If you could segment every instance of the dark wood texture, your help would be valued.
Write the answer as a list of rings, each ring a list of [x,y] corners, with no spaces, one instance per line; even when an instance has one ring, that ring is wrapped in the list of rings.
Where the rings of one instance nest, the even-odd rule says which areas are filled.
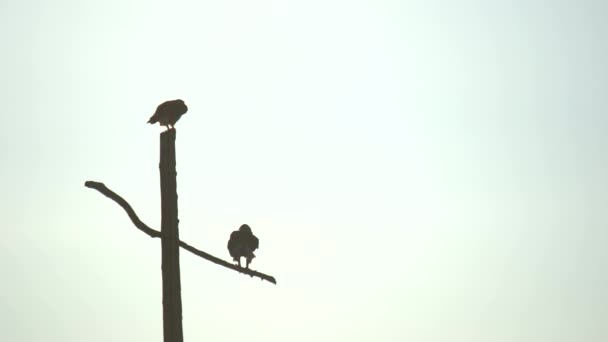
[[[181,290],[180,275],[179,252],[178,211],[177,200],[176,167],[175,145],[176,129],[170,129],[160,134],[160,164],[159,162],[161,193],[161,219],[162,273],[163,308],[163,320],[164,342],[183,342]]]

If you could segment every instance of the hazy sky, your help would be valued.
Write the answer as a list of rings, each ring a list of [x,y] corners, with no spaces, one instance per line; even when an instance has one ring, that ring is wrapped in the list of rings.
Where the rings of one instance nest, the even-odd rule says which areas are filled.
[[[182,251],[181,260],[184,340],[189,341],[242,341],[591,342],[608,340],[608,161],[608,4],[604,1],[336,1],[1,1],[0,10],[2,125],[0,157],[2,232],[0,243],[0,339],[4,341],[162,341],[160,242],[135,229],[121,207],[83,184],[87,180],[101,181],[128,200],[145,223],[160,228],[158,161],[159,128],[145,123],[160,102],[181,97],[190,109],[177,125],[177,154],[180,238],[207,252],[229,259],[226,243],[231,231],[248,222],[261,243],[252,267],[277,277],[278,286],[244,276]]]

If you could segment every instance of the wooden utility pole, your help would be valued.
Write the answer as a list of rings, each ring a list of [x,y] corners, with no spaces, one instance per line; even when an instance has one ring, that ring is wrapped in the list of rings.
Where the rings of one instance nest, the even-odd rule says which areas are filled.
[[[163,320],[164,342],[183,342],[181,290],[179,258],[178,207],[177,202],[176,179],[176,166],[175,149],[176,129],[170,129],[160,134],[160,161],[159,165],[160,173],[161,201],[161,230],[162,240],[161,244],[162,254],[162,280],[163,302]]]
[[[175,150],[176,130],[172,128],[160,134],[160,161],[159,165],[161,192],[161,231],[154,230],[141,221],[129,203],[102,183],[93,181],[86,181],[85,186],[96,190],[114,201],[124,209],[136,228],[153,238],[161,238],[162,260],[163,321],[164,342],[183,342],[181,290],[179,256],[179,247],[193,254],[219,265],[253,277],[257,277],[275,284],[277,283],[274,277],[246,268],[241,267],[200,250],[179,239],[178,226],[178,212],[176,182],[176,163]]]

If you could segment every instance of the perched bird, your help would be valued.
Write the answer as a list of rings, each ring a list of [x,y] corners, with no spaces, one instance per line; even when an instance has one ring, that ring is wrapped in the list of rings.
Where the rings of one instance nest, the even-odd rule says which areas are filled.
[[[153,124],[158,122],[160,125],[165,126],[169,129],[172,129],[181,116],[187,112],[188,108],[185,104],[183,100],[179,99],[168,101],[163,103],[158,106],[155,112],[149,120],[148,123]]]
[[[253,235],[251,229],[246,223],[240,226],[239,231],[233,231],[230,236],[227,246],[230,254],[233,258],[233,260],[238,262],[239,267],[241,267],[240,257],[246,257],[246,268],[248,268],[250,263],[255,256],[252,251],[256,250],[259,246],[259,241],[257,237]]]

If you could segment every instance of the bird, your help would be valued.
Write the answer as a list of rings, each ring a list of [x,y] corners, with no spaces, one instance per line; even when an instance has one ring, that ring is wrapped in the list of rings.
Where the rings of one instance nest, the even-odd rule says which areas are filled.
[[[246,224],[242,224],[238,230],[231,233],[227,246],[230,254],[233,258],[233,260],[238,262],[239,267],[241,267],[241,257],[246,257],[246,268],[249,268],[249,265],[255,256],[253,252],[255,250],[259,247],[259,239],[252,233],[251,228]]]
[[[150,118],[148,122],[150,124],[154,124],[158,122],[160,125],[165,126],[169,129],[173,129],[176,123],[182,115],[186,113],[188,108],[182,99],[177,99],[164,102],[158,106],[154,114]]]

